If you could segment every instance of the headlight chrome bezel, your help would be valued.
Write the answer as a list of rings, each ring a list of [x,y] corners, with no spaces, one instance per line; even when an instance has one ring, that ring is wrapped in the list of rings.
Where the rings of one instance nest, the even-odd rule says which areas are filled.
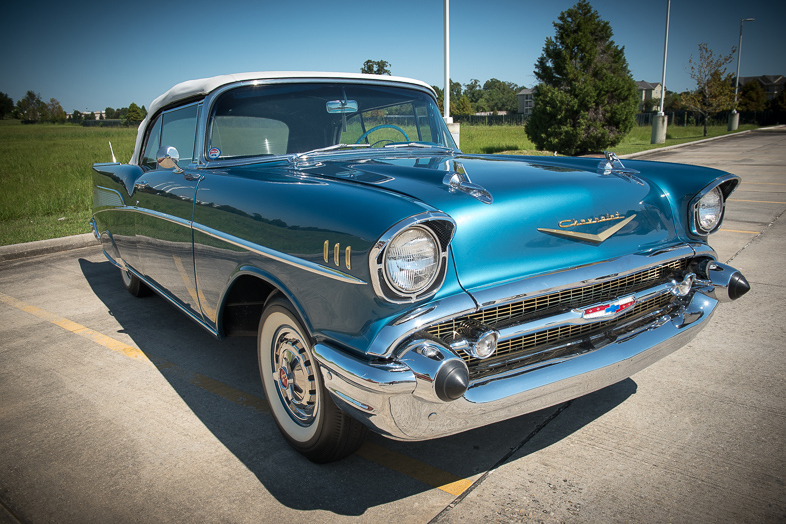
[[[372,284],[376,294],[387,301],[394,303],[412,303],[433,296],[443,284],[447,270],[447,258],[449,245],[455,231],[455,222],[447,214],[435,212],[426,212],[403,220],[396,224],[385,232],[370,250],[369,257],[369,266]],[[433,274],[428,280],[425,286],[409,292],[394,283],[388,273],[387,264],[388,250],[395,239],[408,230],[414,230],[428,236],[437,248],[437,266]]]
[[[689,209],[690,229],[693,234],[704,238],[719,229],[723,221],[725,213],[726,202],[730,194],[735,190],[741,180],[735,175],[729,174],[714,181],[697,194],[690,202]],[[717,220],[708,227],[703,226],[701,213],[702,207],[702,203],[709,199],[714,198],[713,195],[717,195],[721,201],[717,213]]]

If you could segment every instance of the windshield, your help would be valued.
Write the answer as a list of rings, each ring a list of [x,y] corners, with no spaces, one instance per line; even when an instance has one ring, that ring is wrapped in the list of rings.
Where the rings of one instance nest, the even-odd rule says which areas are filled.
[[[236,88],[220,95],[213,107],[210,120],[205,154],[208,160],[231,159],[308,153],[316,150],[333,151],[352,148],[417,147],[430,146],[456,148],[434,102],[427,93],[413,88],[341,83],[302,83],[247,86]]]

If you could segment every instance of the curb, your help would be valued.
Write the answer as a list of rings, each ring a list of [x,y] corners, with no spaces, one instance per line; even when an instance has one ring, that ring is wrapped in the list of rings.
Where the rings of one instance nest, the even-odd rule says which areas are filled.
[[[786,125],[780,125],[776,126],[772,126],[723,135],[670,146],[661,147],[624,155],[620,155],[619,158],[624,159],[632,159],[650,154],[670,151],[676,149],[702,144],[711,141],[729,138],[744,135],[756,131],[786,127]]]
[[[16,260],[33,256],[64,251],[86,247],[99,245],[95,237],[92,233],[86,233],[77,235],[4,246],[0,246],[0,261]]]

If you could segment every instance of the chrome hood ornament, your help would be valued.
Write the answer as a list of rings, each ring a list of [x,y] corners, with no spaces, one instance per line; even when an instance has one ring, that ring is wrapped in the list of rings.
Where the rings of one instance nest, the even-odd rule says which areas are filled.
[[[625,168],[625,167],[617,155],[614,152],[604,151],[605,159],[600,162],[598,166],[598,172],[604,175],[616,175],[626,180],[635,182],[640,185],[644,185],[644,182],[640,178],[636,176],[640,172],[634,169]]]
[[[477,184],[472,183],[463,165],[459,162],[454,161],[452,171],[448,162],[448,172],[443,179],[443,183],[448,187],[450,192],[461,191],[475,198],[485,204],[489,204],[493,203],[493,197],[485,188]]]

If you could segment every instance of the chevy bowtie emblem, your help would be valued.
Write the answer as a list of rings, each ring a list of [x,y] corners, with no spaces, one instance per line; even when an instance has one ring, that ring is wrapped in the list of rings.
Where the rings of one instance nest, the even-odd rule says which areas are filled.
[[[634,296],[629,296],[612,302],[603,304],[582,310],[575,310],[582,313],[582,318],[589,320],[596,320],[607,319],[615,316],[628,309],[636,304],[636,300]]]
[[[615,216],[610,214],[588,219],[574,220],[564,220],[559,223],[560,228],[566,228],[599,223],[601,222],[623,220],[596,234],[592,234],[573,231],[568,231],[564,229],[559,230],[542,228],[538,228],[538,231],[568,238],[581,240],[597,244],[602,243],[620,230],[635,218],[635,214],[623,219],[618,212]]]

